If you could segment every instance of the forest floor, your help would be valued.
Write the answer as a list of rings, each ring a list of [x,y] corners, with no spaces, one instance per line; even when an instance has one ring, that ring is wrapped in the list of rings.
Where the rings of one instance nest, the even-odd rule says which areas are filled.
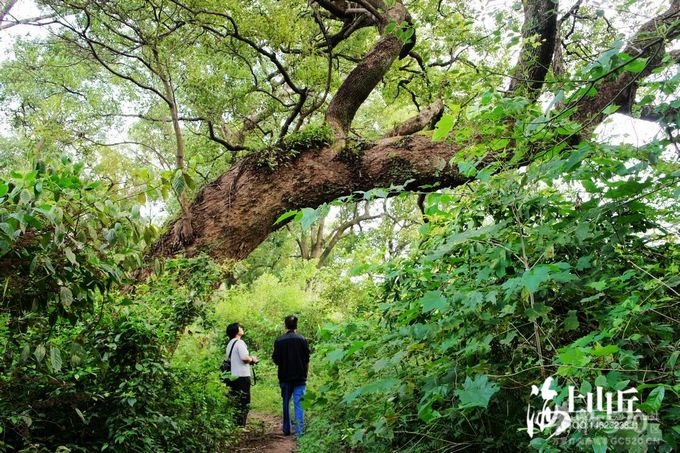
[[[284,436],[281,430],[281,422],[280,417],[261,412],[251,412],[248,417],[247,432],[243,433],[241,439],[232,451],[238,453],[252,453],[256,452],[271,453],[293,453],[297,451],[297,444],[294,435]]]

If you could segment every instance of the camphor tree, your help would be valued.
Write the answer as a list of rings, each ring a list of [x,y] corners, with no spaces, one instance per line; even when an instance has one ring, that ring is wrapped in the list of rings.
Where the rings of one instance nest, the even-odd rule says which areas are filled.
[[[149,253],[155,257],[206,252],[217,258],[242,259],[284,222],[275,223],[282,214],[378,187],[397,187],[408,190],[431,190],[462,185],[481,175],[523,165],[540,157],[571,153],[580,141],[589,139],[595,127],[614,112],[660,121],[672,142],[676,120],[672,94],[676,89],[674,41],[679,33],[680,2],[624,2],[606,10],[582,1],[529,0],[508,5],[496,1],[480,7],[466,2],[367,0],[355,2],[322,0],[306,2],[287,0],[248,2],[178,1],[49,1],[40,2],[62,52],[72,55],[72,64],[104,69],[121,87],[120,104],[137,109],[136,121],[170,133],[145,135],[150,148],[160,139],[173,143],[177,172],[171,184],[181,199],[181,213]],[[192,176],[201,175],[207,182],[188,205]],[[12,24],[11,8],[3,13],[4,28]]]
[[[40,364],[5,352],[14,369],[43,380],[9,379],[16,402],[4,403],[15,436],[29,443],[54,432],[23,416],[37,407],[25,384],[46,393],[62,365],[57,346],[45,348],[47,331],[25,316],[47,292],[54,296],[43,305],[54,320],[61,314],[76,320],[79,308],[96,304],[124,279],[120,269],[138,265],[138,244],[152,240],[152,230],[139,235],[131,215],[108,202],[115,192],[105,184],[79,183],[81,174],[102,173],[134,196],[131,180],[116,181],[119,174],[150,183],[139,195],[154,197],[171,188],[178,195],[178,216],[146,253],[149,259],[185,254],[176,273],[205,283],[194,269],[203,251],[218,259],[242,259],[300,209],[307,212],[334,200],[466,186],[464,191],[432,193],[422,208],[425,217],[417,252],[385,269],[382,307],[361,317],[361,325],[320,332],[329,385],[316,403],[343,401],[342,411],[324,410],[316,432],[336,436],[339,444],[382,446],[387,451],[418,450],[429,437],[432,449],[486,446],[495,451],[528,442],[522,425],[528,386],[555,370],[581,384],[606,379],[609,389],[644,383],[646,412],[658,411],[677,390],[677,232],[663,226],[677,225],[677,213],[668,201],[677,196],[677,84],[675,41],[679,33],[680,1],[621,1],[605,10],[589,1],[528,0],[514,3],[361,1],[49,0],[40,2],[41,16],[33,21],[13,17],[18,2],[7,2],[0,12],[0,30],[32,22],[50,30],[40,42],[17,42],[14,60],[2,63],[0,94],[4,117],[13,128],[2,135],[4,152],[27,149],[31,167],[0,184],[3,204],[0,267],[11,317],[25,321],[10,337]],[[109,432],[116,442],[145,441],[140,450],[192,450],[203,441],[170,424],[158,432],[156,412],[191,407],[188,393],[171,402],[155,396],[168,394],[161,351],[175,348],[177,335],[201,307],[170,285],[179,282],[188,292],[201,292],[168,274],[135,290],[162,307],[157,318],[172,321],[163,340],[146,352],[135,348],[160,335],[147,325],[148,310],[131,320],[111,315],[111,334],[85,338],[96,348],[124,341],[136,354],[122,354],[113,374],[99,373],[96,395],[109,393],[118,405],[112,422],[110,401],[88,398],[92,445],[103,446],[99,433]],[[593,143],[594,129],[614,113],[655,121],[662,126],[653,144],[637,148]],[[42,161],[66,154],[83,161],[64,177]],[[661,412],[669,446],[678,425],[675,407]],[[561,179],[560,189],[581,185],[591,198],[569,197],[549,185]],[[164,162],[167,173],[145,172],[143,159]],[[79,427],[84,414],[61,411],[69,424],[44,424]],[[204,405],[206,418],[185,417],[200,426],[212,419],[212,403]],[[60,389],[58,400],[58,410],[75,399]],[[78,376],[64,380],[75,395],[80,395]],[[150,371],[154,392],[135,377]],[[389,247],[390,255],[404,257],[402,243]],[[323,240],[310,243],[309,255],[319,254]],[[128,423],[132,412],[147,435]],[[40,365],[49,348],[52,367]],[[547,440],[534,437],[533,446],[543,449]],[[22,336],[34,324],[36,340]],[[348,214],[347,221],[376,213]],[[134,151],[136,169],[125,164]],[[512,414],[499,424],[497,414]],[[616,355],[619,369],[609,372]],[[406,335],[414,346],[405,352]],[[195,180],[205,183],[194,194]]]

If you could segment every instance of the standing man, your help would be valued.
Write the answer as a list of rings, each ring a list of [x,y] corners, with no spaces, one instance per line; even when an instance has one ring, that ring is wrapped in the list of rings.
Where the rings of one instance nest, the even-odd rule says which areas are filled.
[[[283,434],[287,436],[291,434],[291,423],[289,409],[291,396],[293,398],[295,421],[295,435],[299,437],[304,433],[304,412],[301,406],[301,401],[305,393],[310,357],[310,352],[307,340],[301,335],[296,332],[298,320],[297,316],[291,315],[284,318],[286,333],[280,336],[275,340],[272,358],[274,363],[278,366],[278,376],[283,402]]]
[[[251,390],[250,365],[258,362],[257,356],[250,356],[246,344],[241,338],[245,332],[239,323],[233,323],[227,326],[226,333],[230,339],[225,352],[225,357],[231,361],[231,375],[236,378],[228,382],[228,385],[231,389],[236,407],[235,421],[238,426],[245,428],[247,416],[250,408]]]

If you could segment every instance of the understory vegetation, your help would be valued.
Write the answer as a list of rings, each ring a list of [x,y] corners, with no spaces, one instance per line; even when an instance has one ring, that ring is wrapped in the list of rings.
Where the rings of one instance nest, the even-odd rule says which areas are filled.
[[[301,442],[301,451],[453,451],[464,447],[493,451],[518,444],[546,451],[584,448],[584,441],[605,442],[605,430],[571,430],[566,445],[556,445],[545,432],[528,438],[527,408],[540,409],[541,400],[532,400],[531,388],[554,376],[559,400],[566,400],[569,384],[585,395],[600,386],[607,393],[636,387],[640,410],[651,420],[640,430],[623,431],[627,438],[651,439],[660,452],[677,446],[680,425],[679,384],[680,251],[673,228],[677,225],[677,169],[640,161],[631,166],[627,146],[585,145],[578,158],[557,158],[470,184],[462,190],[430,193],[425,200],[425,221],[397,231],[412,244],[388,262],[382,260],[390,242],[397,241],[386,217],[336,251],[334,264],[325,267],[291,256],[297,227],[275,235],[243,263],[219,265],[204,257],[166,261],[144,283],[131,286],[128,277],[138,264],[145,240],[153,240],[154,230],[120,205],[99,202],[101,186],[78,172],[81,167],[62,161],[30,173],[16,173],[3,182],[2,224],[6,307],[2,321],[1,450],[52,451],[59,446],[72,451],[223,451],[237,439],[217,367],[225,350],[225,325],[236,320],[244,324],[250,351],[263,359],[256,369],[259,382],[254,388],[254,410],[278,414],[276,370],[268,359],[285,315],[295,312],[301,319],[300,331],[311,340],[313,356],[307,399],[309,430]],[[389,200],[393,210],[412,205],[412,196]],[[573,197],[574,187],[583,187],[582,198]],[[281,253],[272,266],[272,254]]]
[[[234,422],[234,407],[219,371],[225,353],[227,324],[240,322],[250,354],[258,357],[250,419],[279,417],[281,397],[271,350],[287,315],[295,314],[313,352],[305,399],[306,433],[297,443],[299,453],[478,452],[670,452],[680,448],[680,41],[680,0],[561,1],[367,0],[171,0],[8,0],[0,8],[0,453],[185,452],[223,453],[240,448],[249,438]]]

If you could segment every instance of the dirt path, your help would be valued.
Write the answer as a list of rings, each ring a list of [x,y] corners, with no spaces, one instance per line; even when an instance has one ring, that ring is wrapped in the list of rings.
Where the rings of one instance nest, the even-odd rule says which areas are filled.
[[[251,453],[255,452],[272,453],[293,453],[297,451],[297,445],[295,440],[295,436],[284,436],[281,431],[281,422],[279,418],[265,413],[251,412],[248,417],[247,427],[249,432],[244,433],[240,442],[234,447],[233,452],[242,453]]]

